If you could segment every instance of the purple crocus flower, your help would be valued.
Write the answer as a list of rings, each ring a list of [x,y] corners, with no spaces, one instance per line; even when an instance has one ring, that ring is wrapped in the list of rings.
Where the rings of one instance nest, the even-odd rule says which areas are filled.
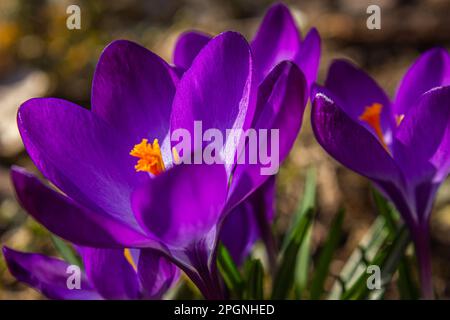
[[[144,259],[140,259],[139,250],[133,249],[124,254],[123,250],[114,249],[78,248],[83,261],[84,270],[79,273],[80,279],[70,279],[71,274],[78,276],[70,264],[65,261],[39,254],[19,252],[4,246],[3,253],[10,271],[18,280],[27,284],[39,291],[50,299],[78,300],[119,299],[159,299],[174,282],[178,279],[179,269],[176,267],[157,251],[153,251],[153,257],[149,249]]]
[[[215,258],[218,238],[223,221],[229,212],[267,181],[268,177],[260,174],[261,164],[175,164],[179,159],[171,144],[172,133],[179,129],[187,130],[193,136],[193,121],[201,121],[204,130],[214,128],[225,134],[226,129],[279,129],[279,150],[280,162],[286,157],[299,131],[307,96],[306,81],[301,71],[292,62],[279,63],[262,82],[257,93],[253,71],[253,59],[250,46],[242,36],[233,32],[226,32],[214,38],[203,48],[180,80],[172,67],[148,50],[128,41],[117,41],[108,46],[102,54],[94,76],[92,92],[92,109],[88,110],[64,100],[52,98],[33,99],[26,102],[19,108],[18,125],[27,151],[37,167],[62,193],[45,185],[32,175],[16,168],[12,169],[12,177],[18,198],[24,208],[37,220],[51,231],[79,246],[123,250],[127,248],[140,248],[140,260],[151,260],[156,249],[184,271],[200,289],[206,298],[223,298],[216,271]],[[219,152],[232,159],[239,156],[240,148]]]
[[[261,82],[279,62],[286,60],[294,62],[303,72],[310,86],[316,79],[320,60],[320,37],[316,29],[312,28],[303,40],[288,7],[281,3],[278,3],[271,6],[266,13],[263,20],[251,42],[251,47],[254,58],[254,65],[256,81]],[[174,64],[182,71],[188,69],[200,50],[207,44],[212,37],[209,35],[199,31],[189,31],[184,33],[178,38],[174,52],[173,59]]]
[[[450,86],[450,57],[445,49],[436,48],[426,52],[411,66],[399,86],[394,100],[390,101],[381,88],[365,73],[348,62],[339,60],[331,65],[324,87],[318,87],[313,104],[312,117],[313,129],[318,141],[327,152],[344,165],[370,179],[396,206],[410,230],[420,265],[423,296],[428,299],[433,296],[429,247],[429,218],[434,197],[440,185],[448,175],[450,164]]]
[[[288,60],[294,62],[303,72],[306,78],[308,87],[316,80],[320,58],[320,36],[315,28],[311,29],[303,40],[288,7],[278,2],[269,8],[251,43],[251,48],[254,59],[255,82],[260,84],[263,80],[281,61]],[[262,237],[268,248],[269,259],[273,263],[276,257],[273,247],[273,242],[270,236],[270,223],[274,216],[274,201],[275,179],[269,179],[239,206],[236,206],[230,214],[222,232],[222,240],[237,263],[242,263],[257,239]],[[199,52],[210,40],[211,36],[198,31],[190,31],[182,34],[177,41],[173,57],[173,61],[180,73],[188,69]],[[235,232],[237,227],[241,232]]]

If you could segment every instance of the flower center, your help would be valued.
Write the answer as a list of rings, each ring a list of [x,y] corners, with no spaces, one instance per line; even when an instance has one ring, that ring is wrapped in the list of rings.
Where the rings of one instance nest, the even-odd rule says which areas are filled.
[[[158,141],[158,139],[154,139],[153,144],[148,143],[148,139],[142,139],[142,141],[134,146],[130,153],[130,155],[139,159],[135,167],[136,171],[138,172],[142,171],[151,173],[155,175],[159,174],[165,170],[164,162],[163,161],[160,147]]]
[[[381,114],[383,106],[382,104],[378,103],[373,103],[372,105],[365,107],[365,108],[364,112],[360,115],[359,119],[362,121],[366,122],[369,126],[373,128],[380,142],[385,149],[388,150],[384,135],[383,134],[381,124]]]
[[[153,175],[157,175],[161,173],[165,170],[165,166],[163,160],[161,150],[159,144],[158,139],[154,139],[152,144],[148,143],[148,139],[144,139],[138,144],[136,144],[130,152],[130,155],[139,159],[134,169],[138,172],[142,171],[152,173]],[[135,271],[137,271],[137,267],[130,250],[126,247],[124,250],[124,255],[129,264],[132,266]],[[180,164],[181,160],[179,155],[175,147],[173,147],[172,152],[173,164]]]

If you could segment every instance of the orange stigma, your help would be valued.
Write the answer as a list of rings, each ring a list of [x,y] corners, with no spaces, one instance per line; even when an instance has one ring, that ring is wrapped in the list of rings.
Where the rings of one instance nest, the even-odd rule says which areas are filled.
[[[149,144],[147,139],[142,139],[142,141],[134,146],[130,153],[131,156],[139,158],[138,163],[134,166],[137,172],[143,171],[151,173],[155,175],[159,174],[165,170],[165,168],[159,144],[158,139],[154,139],[153,144]]]
[[[403,114],[399,114],[401,115],[396,115],[395,117],[396,121],[396,125],[399,126],[403,120],[405,115]]]
[[[371,127],[374,129],[377,136],[380,142],[385,149],[388,150],[382,130],[381,123],[381,114],[383,106],[382,104],[378,103],[374,103],[371,105],[366,107],[364,111],[359,118],[360,120],[365,122]]]
[[[137,271],[137,268],[136,263],[135,263],[131,253],[129,249],[127,248],[125,248],[124,251],[124,255],[129,264],[132,266],[135,271]]]

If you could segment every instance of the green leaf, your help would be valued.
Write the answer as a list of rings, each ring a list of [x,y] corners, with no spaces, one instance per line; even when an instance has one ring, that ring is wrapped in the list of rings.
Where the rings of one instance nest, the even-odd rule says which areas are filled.
[[[299,220],[292,232],[289,236],[289,240],[281,255],[278,269],[273,282],[272,295],[272,299],[284,299],[288,296],[294,285],[295,272],[298,254],[300,248],[312,222],[313,213],[313,209],[309,209]]]
[[[399,219],[399,215],[395,208],[379,193],[376,189],[372,188],[372,193],[374,200],[378,213],[384,217],[385,221],[387,227],[390,231],[395,233],[397,231]]]
[[[315,270],[311,284],[311,289],[310,291],[311,299],[320,299],[323,293],[324,289],[324,284],[329,272],[329,268],[332,260],[333,255],[339,243],[341,235],[343,219],[345,214],[345,209],[340,209],[338,213],[334,218],[332,223],[331,228],[319,258],[317,266]]]
[[[305,185],[305,189],[301,203],[299,207],[299,212],[296,216],[294,222],[298,222],[303,215],[309,210],[313,209],[315,207],[316,197],[316,172],[314,168],[309,168],[306,175]]]
[[[356,300],[361,299],[365,297],[369,291],[367,287],[367,281],[370,275],[366,271],[366,267],[363,272],[359,276],[356,280],[351,287],[350,287],[342,294],[341,299],[344,300]],[[380,265],[384,258],[384,254],[379,254],[374,258],[370,264],[376,265]]]
[[[328,299],[339,299],[344,291],[354,285],[362,273],[366,271],[367,262],[373,260],[379,249],[388,237],[388,231],[385,227],[386,223],[383,216],[378,216],[360,242],[357,247],[352,253],[342,269],[329,294]]]
[[[296,282],[295,290],[295,294],[297,299],[301,299],[307,286],[311,259],[310,260],[311,251],[312,223],[308,229],[304,239],[300,247],[300,250],[297,259],[297,265],[295,277],[295,284]]]
[[[75,253],[72,247],[62,239],[52,234],[51,235],[51,239],[56,249],[63,259],[67,262],[73,265],[82,266],[81,260],[79,258]]]
[[[401,299],[406,300],[416,300],[420,298],[420,293],[416,284],[414,283],[411,270],[411,266],[412,264],[408,261],[407,257],[403,257],[403,258],[400,262],[398,269],[399,274],[398,277],[397,284],[399,291]]]
[[[307,212],[315,208],[316,196],[316,172],[314,168],[311,168],[307,171],[305,183],[305,188],[302,199],[299,202],[296,212],[293,218],[293,221],[282,246],[284,250],[292,238],[294,233],[298,226],[301,222],[302,218]]]
[[[411,264],[407,256],[404,256],[399,263],[398,272],[399,273],[398,278],[397,284],[399,291],[401,299],[411,300],[420,298],[419,291],[412,277]],[[391,234],[395,234],[397,229],[400,218],[399,214],[392,204],[391,204],[377,191],[373,188],[372,193],[379,213],[383,215],[388,223],[387,222],[387,226]]]
[[[253,300],[260,300],[264,299],[263,284],[264,272],[262,264],[259,259],[252,259],[247,262],[245,269],[246,269],[246,285],[244,293],[244,299]]]
[[[369,298],[372,299],[380,299],[384,293],[386,287],[391,280],[393,275],[396,271],[401,261],[405,254],[406,249],[411,242],[408,227],[404,226],[398,231],[397,235],[392,244],[391,247],[392,248],[386,256],[386,258],[383,262],[381,269],[381,273],[382,289],[371,292]]]
[[[297,265],[295,277],[295,294],[297,299],[300,299],[307,285],[310,266],[312,227],[312,223],[308,229],[304,239],[300,247],[300,251],[297,258]],[[314,209],[316,201],[316,172],[314,168],[310,168],[307,172],[306,176],[305,189],[302,201],[297,214],[296,215],[296,222],[310,210]]]
[[[367,286],[367,279],[371,276],[367,272],[363,272],[355,284],[342,295],[342,299],[352,299],[350,300],[359,299],[379,299],[383,296],[386,286],[390,281],[404,255],[406,249],[410,242],[410,238],[409,233],[406,227],[402,227],[396,234],[394,240],[386,249],[380,250],[374,259],[370,263],[370,265],[379,265],[381,272],[382,289],[370,291]]]
[[[241,276],[241,275],[230,254],[226,247],[221,243],[219,244],[217,260],[218,268],[227,286],[231,293],[235,295],[238,299],[241,297],[244,285],[244,281]]]

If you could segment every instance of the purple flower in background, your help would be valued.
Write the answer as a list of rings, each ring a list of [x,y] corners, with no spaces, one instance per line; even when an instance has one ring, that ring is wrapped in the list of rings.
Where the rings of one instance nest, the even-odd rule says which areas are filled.
[[[261,84],[267,75],[282,61],[289,60],[296,64],[303,72],[306,78],[308,87],[316,80],[320,58],[320,37],[316,29],[312,28],[303,40],[289,9],[284,4],[275,4],[267,12],[255,36],[251,42],[251,48],[254,58],[253,65],[256,83],[261,85],[259,91],[267,91],[266,85]],[[274,215],[274,201],[275,179],[271,178],[265,183],[240,205],[235,207],[224,226],[222,240],[237,263],[241,263],[248,254],[253,244],[261,236],[268,247],[269,258],[273,264],[276,257],[273,248],[274,244],[269,234],[270,230],[269,224]],[[200,50],[210,41],[212,36],[196,31],[182,33],[177,42],[173,57],[174,64],[181,73],[189,68]]]
[[[302,71],[305,76],[309,86],[316,80],[320,59],[320,37],[316,29],[312,28],[303,40],[288,7],[281,3],[278,3],[271,6],[268,10],[251,43],[251,47],[254,59],[255,78],[257,82],[261,82],[270,72],[276,65],[285,60],[294,62]],[[174,52],[173,59],[174,64],[182,71],[188,69],[199,52],[211,39],[210,35],[197,31],[189,31],[184,33],[178,38]]]
[[[83,261],[84,270],[79,274],[79,279],[75,279],[77,270],[71,269],[73,266],[62,260],[38,254],[20,252],[4,247],[3,251],[9,270],[18,280],[27,284],[39,291],[50,299],[62,299],[67,300],[78,299],[87,300],[110,299],[159,299],[179,277],[179,269],[170,262],[157,251],[153,251],[153,256],[149,250],[142,260],[138,249],[127,250],[125,256],[123,250],[117,249],[100,249],[84,247],[78,248]],[[75,276],[72,280],[71,275]]]
[[[226,129],[279,129],[279,156],[281,161],[286,157],[300,129],[307,96],[306,81],[301,71],[291,62],[282,62],[273,69],[256,90],[250,46],[240,34],[226,32],[209,41],[180,80],[171,66],[146,49],[128,41],[117,41],[108,46],[102,54],[95,73],[92,90],[92,109],[88,110],[67,101],[53,98],[31,99],[19,107],[18,126],[27,151],[37,167],[62,193],[45,185],[32,175],[21,169],[13,168],[12,179],[20,203],[37,220],[51,231],[79,246],[116,250],[122,255],[129,248],[140,248],[139,260],[154,264],[155,249],[179,267],[189,276],[207,298],[223,298],[216,270],[215,257],[218,238],[223,221],[229,212],[247,198],[270,178],[260,174],[261,164],[250,164],[176,165],[178,154],[173,148],[171,134],[179,128],[192,133],[194,121],[201,121],[204,129],[214,128],[225,134]],[[232,149],[225,156],[238,159],[241,150]]]
[[[426,52],[411,66],[399,86],[394,100],[390,101],[381,88],[365,73],[348,62],[336,61],[331,65],[324,87],[317,87],[312,109],[312,126],[318,141],[327,152],[344,165],[368,178],[394,203],[410,230],[420,265],[423,296],[428,299],[433,296],[429,247],[429,219],[433,201],[437,190],[448,174],[450,166],[450,57],[445,49],[436,48]]]

